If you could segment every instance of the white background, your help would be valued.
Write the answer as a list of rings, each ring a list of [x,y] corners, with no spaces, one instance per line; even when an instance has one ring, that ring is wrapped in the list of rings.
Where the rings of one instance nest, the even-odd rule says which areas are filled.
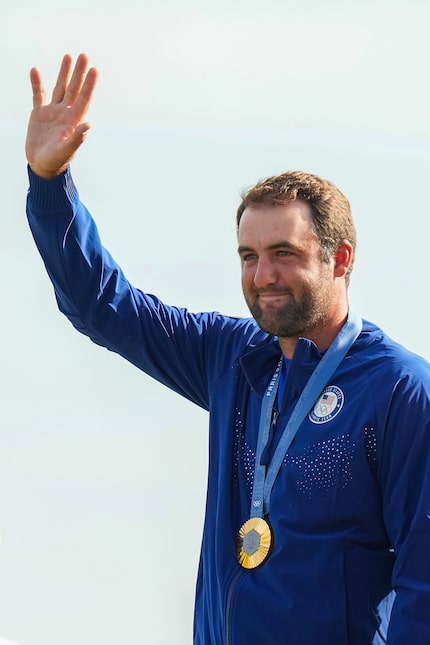
[[[207,455],[207,415],[147,378],[130,365],[78,335],[56,309],[53,293],[26,224],[24,212],[27,183],[23,147],[31,99],[28,72],[32,64],[39,67],[50,91],[63,53],[87,52],[101,74],[90,116],[93,127],[72,168],[82,198],[95,216],[104,241],[134,283],[173,304],[245,315],[236,250],[234,215],[242,189],[267,175],[293,169],[315,172],[335,182],[351,201],[359,235],[358,256],[350,288],[351,305],[362,315],[374,321],[410,349],[430,358],[428,287],[429,189],[429,5],[425,0],[379,1],[218,0],[210,3],[195,0],[78,0],[71,4],[51,0],[17,1],[0,8],[1,104],[0,134],[2,307],[0,320],[2,345],[0,439],[0,635],[26,645],[186,645],[191,643],[194,588],[204,510]]]

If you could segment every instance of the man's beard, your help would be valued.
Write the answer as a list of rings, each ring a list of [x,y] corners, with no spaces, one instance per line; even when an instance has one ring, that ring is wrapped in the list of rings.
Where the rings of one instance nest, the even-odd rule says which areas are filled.
[[[252,315],[262,330],[272,335],[282,338],[297,338],[304,335],[309,331],[325,323],[329,308],[329,299],[324,296],[324,289],[319,285],[312,285],[308,284],[303,287],[300,299],[295,298],[291,290],[284,288],[278,288],[255,290],[249,295],[245,295],[245,299]],[[283,307],[260,306],[258,295],[265,292],[270,293],[289,294],[289,300]]]

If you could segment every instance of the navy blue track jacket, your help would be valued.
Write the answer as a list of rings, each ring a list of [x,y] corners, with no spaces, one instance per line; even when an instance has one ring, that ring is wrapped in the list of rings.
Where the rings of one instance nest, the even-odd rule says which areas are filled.
[[[427,362],[392,341],[376,325],[363,321],[363,330],[302,424],[284,459],[273,489],[269,519],[274,535],[273,551],[261,567],[248,571],[239,565],[235,555],[237,530],[249,517],[261,399],[281,355],[278,340],[261,331],[253,319],[237,319],[214,313],[192,314],[185,309],[168,306],[133,287],[101,243],[94,221],[80,201],[69,171],[55,180],[39,179],[30,172],[27,218],[54,287],[59,307],[77,329],[98,344],[118,353],[149,375],[210,412],[210,450],[206,516],[196,591],[194,645],[367,645],[386,642],[390,645],[428,645],[430,641],[430,368]],[[299,339],[289,370],[278,425],[283,428],[308,378],[322,356],[311,340]]]

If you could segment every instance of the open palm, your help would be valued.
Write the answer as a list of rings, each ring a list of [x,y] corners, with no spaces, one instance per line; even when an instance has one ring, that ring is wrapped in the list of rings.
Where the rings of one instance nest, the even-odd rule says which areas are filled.
[[[78,57],[72,74],[72,58],[68,55],[64,56],[53,92],[51,102],[45,103],[45,93],[39,72],[35,67],[31,70],[30,75],[33,91],[33,109],[30,116],[26,141],[26,154],[29,165],[35,173],[45,178],[52,178],[64,172],[75,153],[83,141],[90,126],[84,120],[97,79],[97,72],[93,67],[87,71],[88,59],[84,53]]]

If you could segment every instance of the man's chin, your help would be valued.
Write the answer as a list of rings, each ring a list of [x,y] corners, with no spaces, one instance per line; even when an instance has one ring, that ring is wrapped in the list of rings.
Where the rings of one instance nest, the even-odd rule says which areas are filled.
[[[264,315],[261,311],[260,315],[252,314],[255,320],[261,330],[273,336],[281,338],[296,338],[301,335],[303,329],[297,325],[297,321],[291,322],[289,324],[287,316],[268,316],[266,311]]]
[[[282,311],[277,307],[266,307],[254,306],[250,307],[248,302],[248,306],[251,314],[262,331],[274,336],[280,336],[285,335],[285,328],[288,327],[285,323],[288,318],[288,312]]]
[[[278,336],[283,329],[283,325],[277,320],[275,320],[266,316],[262,316],[258,317],[254,317],[259,327],[265,332],[269,334],[274,336]]]

